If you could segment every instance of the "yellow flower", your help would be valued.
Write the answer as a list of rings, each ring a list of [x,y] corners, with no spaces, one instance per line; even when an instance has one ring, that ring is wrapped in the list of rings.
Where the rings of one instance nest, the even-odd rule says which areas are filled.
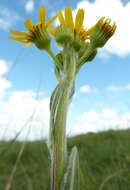
[[[39,10],[39,19],[38,23],[37,23],[33,25],[31,20],[28,18],[25,22],[24,24],[28,31],[28,33],[14,30],[10,30],[10,33],[18,37],[8,37],[8,39],[16,41],[27,44],[23,47],[31,46],[30,45],[34,44],[40,49],[45,49],[47,45],[50,45],[50,37],[46,31],[48,28],[56,18],[58,16],[54,16],[54,17],[50,19],[45,23],[46,15],[46,8],[44,7],[40,7]]]
[[[106,43],[113,35],[114,34],[117,27],[115,21],[112,26],[110,25],[111,21],[111,19],[107,18],[106,20],[105,17],[102,17],[97,23],[95,27],[90,35],[90,40],[93,45],[93,46],[98,47],[103,47]]]
[[[71,7],[66,7],[64,13],[64,17],[61,10],[58,11],[58,17],[60,24],[60,26],[67,26],[71,28],[75,35],[79,35],[84,42],[85,40],[89,38],[88,37],[91,32],[95,26],[94,26],[88,30],[84,29],[83,25],[84,17],[84,11],[83,9],[79,9],[76,15],[75,22],[74,24],[72,13]],[[56,29],[49,27],[48,30],[50,34],[54,37],[55,37]]]

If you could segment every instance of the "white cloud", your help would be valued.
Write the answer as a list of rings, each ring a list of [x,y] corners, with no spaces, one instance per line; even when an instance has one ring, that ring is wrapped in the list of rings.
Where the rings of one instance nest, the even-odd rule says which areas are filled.
[[[28,12],[32,12],[34,9],[34,0],[28,0],[25,5],[25,10]]]
[[[129,38],[130,30],[129,20],[130,16],[130,2],[129,2],[124,5],[123,2],[124,1],[118,0],[96,0],[93,2],[86,0],[87,1],[82,1],[78,3],[77,7],[73,12],[74,15],[76,15],[76,13],[79,8],[83,8],[85,11],[85,15],[84,26],[88,28],[95,24],[100,17],[104,16],[108,17],[112,19],[112,23],[114,21],[116,21],[117,27],[117,29],[114,35],[109,41],[104,48],[105,52],[110,53],[117,54],[115,55],[123,56],[129,54],[130,54],[130,36]]]
[[[49,105],[49,98],[44,98],[40,100],[36,100],[35,97],[36,97],[36,93],[31,91],[14,91],[5,103],[5,101],[0,101],[0,117],[1,115],[0,122],[0,128],[1,132],[0,135],[0,139],[4,138],[5,139],[9,139],[14,138],[14,137],[22,128],[22,131],[19,137],[19,139],[24,139],[27,137],[28,140],[32,140],[44,138],[47,138],[49,134],[49,120],[50,116]],[[119,114],[116,110],[107,108],[105,108],[100,112],[96,112],[95,110],[91,110],[87,112],[85,112],[80,116],[77,119],[77,124],[71,125],[71,128],[67,126],[67,134],[71,135],[75,135],[83,133],[92,132],[96,132],[111,129],[125,129],[129,127],[130,127],[130,112],[122,114]]]
[[[22,132],[20,135],[19,139],[25,139],[26,137],[31,140],[36,139],[44,138],[48,136],[49,126],[49,119],[50,115],[49,108],[49,98],[41,98],[42,92],[40,92],[39,97],[39,101],[37,98],[37,93],[36,93],[32,91],[14,91],[9,95],[11,96],[7,96],[6,90],[12,86],[11,82],[6,79],[4,75],[8,73],[10,64],[12,62],[8,62],[2,59],[0,59],[0,68],[1,66],[0,75],[0,132],[0,139],[4,138],[5,139],[9,139],[14,138],[17,133],[23,128]]]
[[[0,99],[2,99],[5,95],[7,89],[11,87],[11,83],[7,80],[1,77],[0,78]]]
[[[80,134],[90,132],[95,132],[112,129],[126,129],[130,127],[130,113],[119,114],[116,110],[111,109],[107,108],[105,108],[99,113],[94,110],[91,110],[82,114],[77,120],[77,124],[74,125],[69,128],[69,133],[72,135]]]
[[[15,135],[23,128],[22,132],[20,135],[19,139],[25,139],[27,136],[27,139],[31,140],[44,138],[48,136],[49,128],[49,119],[50,115],[49,108],[49,98],[44,98],[40,100],[36,100],[36,93],[35,93],[31,91],[14,91],[5,103],[5,101],[0,101],[0,108],[1,106],[0,113],[0,117],[1,115],[0,122],[0,130],[1,128],[0,138],[9,139],[14,138]]]
[[[112,85],[107,87],[107,91],[113,92],[122,91],[130,91],[130,84],[125,84],[127,85],[117,86]]]
[[[32,140],[44,138],[47,138],[49,133],[49,120],[50,116],[49,105],[49,98],[44,98],[40,100],[36,100],[36,93],[31,91],[16,91],[11,94],[7,101],[0,101],[0,128],[1,132],[0,135],[0,139],[4,138],[5,139],[9,139],[14,138],[14,137],[22,128],[22,131],[19,137],[19,139],[24,139],[27,137],[28,140]],[[130,113],[119,114],[116,110],[107,108],[105,108],[100,112],[96,112],[95,110],[91,110],[87,112],[85,112],[80,116],[77,119],[77,124],[73,125],[71,125],[71,128],[67,126],[67,134],[71,135],[75,135],[88,132],[94,132],[106,130],[111,129],[125,129],[129,127],[130,127]]]
[[[91,93],[98,94],[98,89],[94,88],[92,88],[88,85],[83,85],[85,86],[80,87],[80,93],[87,93],[87,94]]]
[[[12,11],[7,8],[2,6],[1,4],[0,7],[0,29],[1,29],[5,30],[10,28],[12,25],[13,24],[15,24],[19,19],[20,21],[20,16],[14,11],[12,9]]]

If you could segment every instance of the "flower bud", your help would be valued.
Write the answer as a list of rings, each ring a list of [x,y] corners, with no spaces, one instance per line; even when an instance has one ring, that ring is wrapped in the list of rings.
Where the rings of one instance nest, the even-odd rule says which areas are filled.
[[[78,53],[79,58],[81,58],[84,54],[89,45],[89,42],[87,42],[83,45],[82,45]]]
[[[90,35],[90,41],[94,47],[98,48],[99,47],[103,47],[109,39],[115,32],[117,26],[116,25],[114,21],[114,24],[112,26],[110,25],[111,19],[108,18],[105,20],[104,21],[105,17],[102,17],[97,23],[92,31],[92,33]]]
[[[87,63],[87,61],[91,62],[95,57],[97,54],[97,49],[94,49],[94,50],[89,56],[86,61]]]
[[[80,49],[78,53],[78,56],[81,61],[82,59],[82,64],[86,63],[84,62],[89,62],[93,60],[95,57],[97,53],[97,48],[93,48],[93,46],[90,46],[92,45],[88,42],[86,42]]]

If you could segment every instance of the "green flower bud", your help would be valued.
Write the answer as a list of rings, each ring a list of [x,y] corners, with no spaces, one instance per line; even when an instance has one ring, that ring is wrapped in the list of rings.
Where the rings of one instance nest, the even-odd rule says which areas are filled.
[[[83,45],[82,45],[78,53],[78,57],[81,58],[84,54],[90,43],[88,42],[87,42]]]
[[[97,48],[94,47],[91,43],[88,42],[84,43],[84,44],[80,49],[78,53],[78,57],[79,59],[77,64],[79,68],[80,67],[86,62],[89,62],[93,60],[95,57],[97,53]]]
[[[89,62],[93,60],[95,57],[97,53],[97,49],[94,49],[88,53],[87,54],[89,47],[90,43],[86,42],[88,43],[84,43],[86,44],[80,48],[79,54],[79,58],[80,58],[84,57],[83,62],[84,63],[89,61]]]
[[[76,51],[79,51],[83,44],[83,41],[79,35],[75,35],[74,41],[73,42],[73,46]]]
[[[90,35],[90,41],[94,47],[98,48],[99,47],[103,47],[109,39],[115,32],[117,26],[116,25],[114,21],[114,24],[112,26],[110,25],[111,19],[108,18],[105,20],[104,21],[105,17],[102,17],[97,23],[96,25],[92,31],[92,33]]]
[[[94,49],[94,50],[86,60],[85,62],[89,61],[90,62],[94,59],[97,54],[97,49]]]
[[[55,38],[58,43],[63,44],[70,43],[71,45],[74,39],[74,34],[71,28],[71,27],[63,25],[59,26],[56,28],[55,34]]]

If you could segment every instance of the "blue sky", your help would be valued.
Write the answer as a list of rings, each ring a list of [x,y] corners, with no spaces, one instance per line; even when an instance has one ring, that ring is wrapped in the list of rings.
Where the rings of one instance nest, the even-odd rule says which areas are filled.
[[[42,0],[37,1],[35,0],[10,0],[12,1],[4,0],[0,2],[0,65],[1,69],[0,74],[0,128],[1,130],[0,139],[9,139],[14,137],[21,128],[24,128],[19,138],[37,139],[48,136],[49,122],[49,99],[51,94],[57,83],[54,76],[53,69],[53,62],[49,56],[44,52],[38,50],[34,45],[27,48],[22,48],[22,44],[6,39],[12,34],[8,33],[10,29],[25,31],[24,21],[30,17],[34,24],[38,18],[38,10],[40,6],[45,6],[47,9],[47,19],[55,15],[59,9],[63,10],[67,6],[71,6],[75,17],[78,8],[84,8],[85,14],[84,26],[88,28],[97,22],[98,19],[102,16],[110,17],[112,21],[116,21],[117,25],[117,30],[115,34],[103,49],[99,49],[99,53],[93,62],[87,63],[82,67],[76,81],[76,91],[69,112],[67,126],[67,135],[73,135],[92,131],[93,132],[110,129],[124,129],[130,127],[130,43],[130,36],[129,38],[130,28],[129,22],[130,14],[130,1],[122,0],[104,0],[82,1],[77,0],[67,1],[60,0],[58,1],[48,0],[50,1]],[[55,44],[54,38],[52,40],[52,48],[55,54],[59,51]],[[38,99],[35,98],[40,84],[40,90]],[[32,114],[33,115],[33,119],[28,120]],[[56,21],[52,26],[56,27]],[[35,109],[35,115],[33,113]]]

